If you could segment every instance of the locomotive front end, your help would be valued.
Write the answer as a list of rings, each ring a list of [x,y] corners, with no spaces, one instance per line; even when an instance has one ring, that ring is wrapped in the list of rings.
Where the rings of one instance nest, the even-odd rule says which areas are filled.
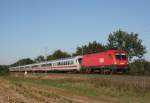
[[[115,60],[114,58],[114,64],[117,69],[118,72],[127,72],[128,70],[128,61],[129,63],[128,59],[128,55],[127,51],[119,50],[114,52],[114,56]]]

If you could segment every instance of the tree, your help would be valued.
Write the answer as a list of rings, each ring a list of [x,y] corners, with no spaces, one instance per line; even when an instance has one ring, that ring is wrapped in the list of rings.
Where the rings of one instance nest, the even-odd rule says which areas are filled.
[[[131,33],[126,32],[121,30],[116,30],[118,31],[109,34],[108,40],[107,49],[120,49],[128,51],[129,55],[129,57],[130,61],[133,57],[142,58],[145,53],[146,53],[146,49],[142,44],[142,40],[138,38],[138,34],[136,33],[131,32]]]
[[[45,61],[44,56],[41,55],[37,57],[37,59],[36,57],[34,61],[38,63],[41,62]]]
[[[138,75],[150,75],[150,67],[149,69],[150,65],[150,62],[147,61],[143,59],[137,59],[139,60],[135,60],[131,63],[130,63],[129,67],[130,69],[129,73],[131,74]]]
[[[106,50],[105,46],[95,41],[91,42],[90,42],[86,45],[80,46],[82,47],[77,47],[76,51],[77,52],[72,55],[80,55],[93,53],[105,51]]]
[[[59,49],[57,50],[51,55],[47,56],[47,60],[53,60],[62,58],[71,57],[69,56],[71,55],[66,52],[64,52]]]
[[[0,65],[0,76],[9,74],[9,70],[8,67],[10,66],[6,65]]]
[[[26,58],[19,60],[15,63],[10,66],[15,66],[26,65],[34,63],[35,62],[31,59],[29,58]]]

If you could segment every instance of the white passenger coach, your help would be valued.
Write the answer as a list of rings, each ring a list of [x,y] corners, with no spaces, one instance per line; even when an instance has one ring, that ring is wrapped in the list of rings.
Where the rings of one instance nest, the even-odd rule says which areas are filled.
[[[61,59],[60,59],[49,61],[44,62],[40,63],[38,63],[27,65],[14,67],[10,67],[9,70],[13,72],[21,72],[36,71],[79,71],[81,66],[80,65],[80,64],[82,60],[82,56],[76,56],[74,57],[67,58]]]

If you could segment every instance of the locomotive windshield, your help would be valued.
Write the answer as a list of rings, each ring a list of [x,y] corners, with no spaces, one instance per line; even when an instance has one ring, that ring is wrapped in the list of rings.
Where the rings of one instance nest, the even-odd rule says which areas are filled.
[[[126,60],[127,58],[125,53],[116,53],[116,55],[115,55],[117,60]]]
[[[115,53],[117,54],[115,55],[117,60],[121,60],[121,55],[119,53]]]
[[[127,58],[125,53],[121,53],[122,60],[126,60]]]

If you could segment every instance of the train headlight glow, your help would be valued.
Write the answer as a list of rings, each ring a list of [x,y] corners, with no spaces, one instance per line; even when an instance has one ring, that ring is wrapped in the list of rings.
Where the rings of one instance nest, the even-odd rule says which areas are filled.
[[[123,65],[124,64],[126,63],[119,63]]]

